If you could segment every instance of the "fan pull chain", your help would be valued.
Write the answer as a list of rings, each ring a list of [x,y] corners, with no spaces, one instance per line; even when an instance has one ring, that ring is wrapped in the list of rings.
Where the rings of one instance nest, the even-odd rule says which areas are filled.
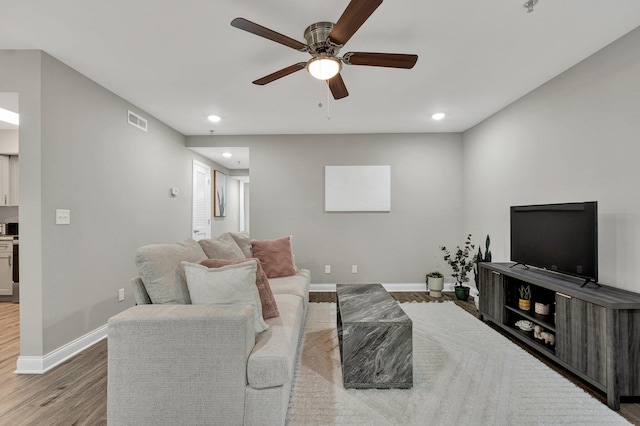
[[[319,101],[318,103],[318,107],[321,108],[323,107],[322,101],[323,95],[323,82],[319,80],[318,81],[318,97]]]
[[[328,84],[325,83],[327,82],[321,81],[319,79],[319,98],[318,107],[321,108],[323,107],[322,99],[323,93],[322,95],[322,91],[325,90],[327,99],[326,102],[326,106],[327,120],[331,120],[330,109],[330,103],[331,101],[330,96],[330,92]],[[324,89],[323,88],[324,85]]]

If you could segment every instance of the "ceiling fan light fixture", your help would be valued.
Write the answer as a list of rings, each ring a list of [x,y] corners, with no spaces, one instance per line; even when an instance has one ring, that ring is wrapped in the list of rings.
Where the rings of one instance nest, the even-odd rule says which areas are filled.
[[[339,60],[335,58],[327,57],[316,57],[307,62],[307,71],[315,78],[321,80],[327,80],[332,78],[340,72],[341,68],[341,64]]]

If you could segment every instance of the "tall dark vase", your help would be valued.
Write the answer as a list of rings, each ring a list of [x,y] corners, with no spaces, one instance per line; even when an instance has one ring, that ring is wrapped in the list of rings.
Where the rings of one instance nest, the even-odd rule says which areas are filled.
[[[455,293],[458,300],[467,301],[469,296],[470,287],[464,286],[455,286]]]

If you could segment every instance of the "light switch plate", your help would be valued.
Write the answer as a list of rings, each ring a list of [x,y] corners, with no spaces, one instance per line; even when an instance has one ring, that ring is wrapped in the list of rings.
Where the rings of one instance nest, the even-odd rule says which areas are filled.
[[[64,209],[56,209],[56,224],[61,225],[69,225],[70,223],[70,210]]]

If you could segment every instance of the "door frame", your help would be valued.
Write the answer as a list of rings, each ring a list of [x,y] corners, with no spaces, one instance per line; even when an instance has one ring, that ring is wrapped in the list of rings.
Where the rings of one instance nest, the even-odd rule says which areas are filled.
[[[194,159],[193,161],[192,174],[192,232],[191,237],[195,240],[206,238],[211,238],[211,227],[212,191],[212,171],[211,166]],[[205,215],[207,224],[203,226],[196,226],[197,203],[198,199],[196,197],[196,173],[197,167],[206,170],[206,178],[204,200]],[[204,227],[204,232],[201,231]]]

